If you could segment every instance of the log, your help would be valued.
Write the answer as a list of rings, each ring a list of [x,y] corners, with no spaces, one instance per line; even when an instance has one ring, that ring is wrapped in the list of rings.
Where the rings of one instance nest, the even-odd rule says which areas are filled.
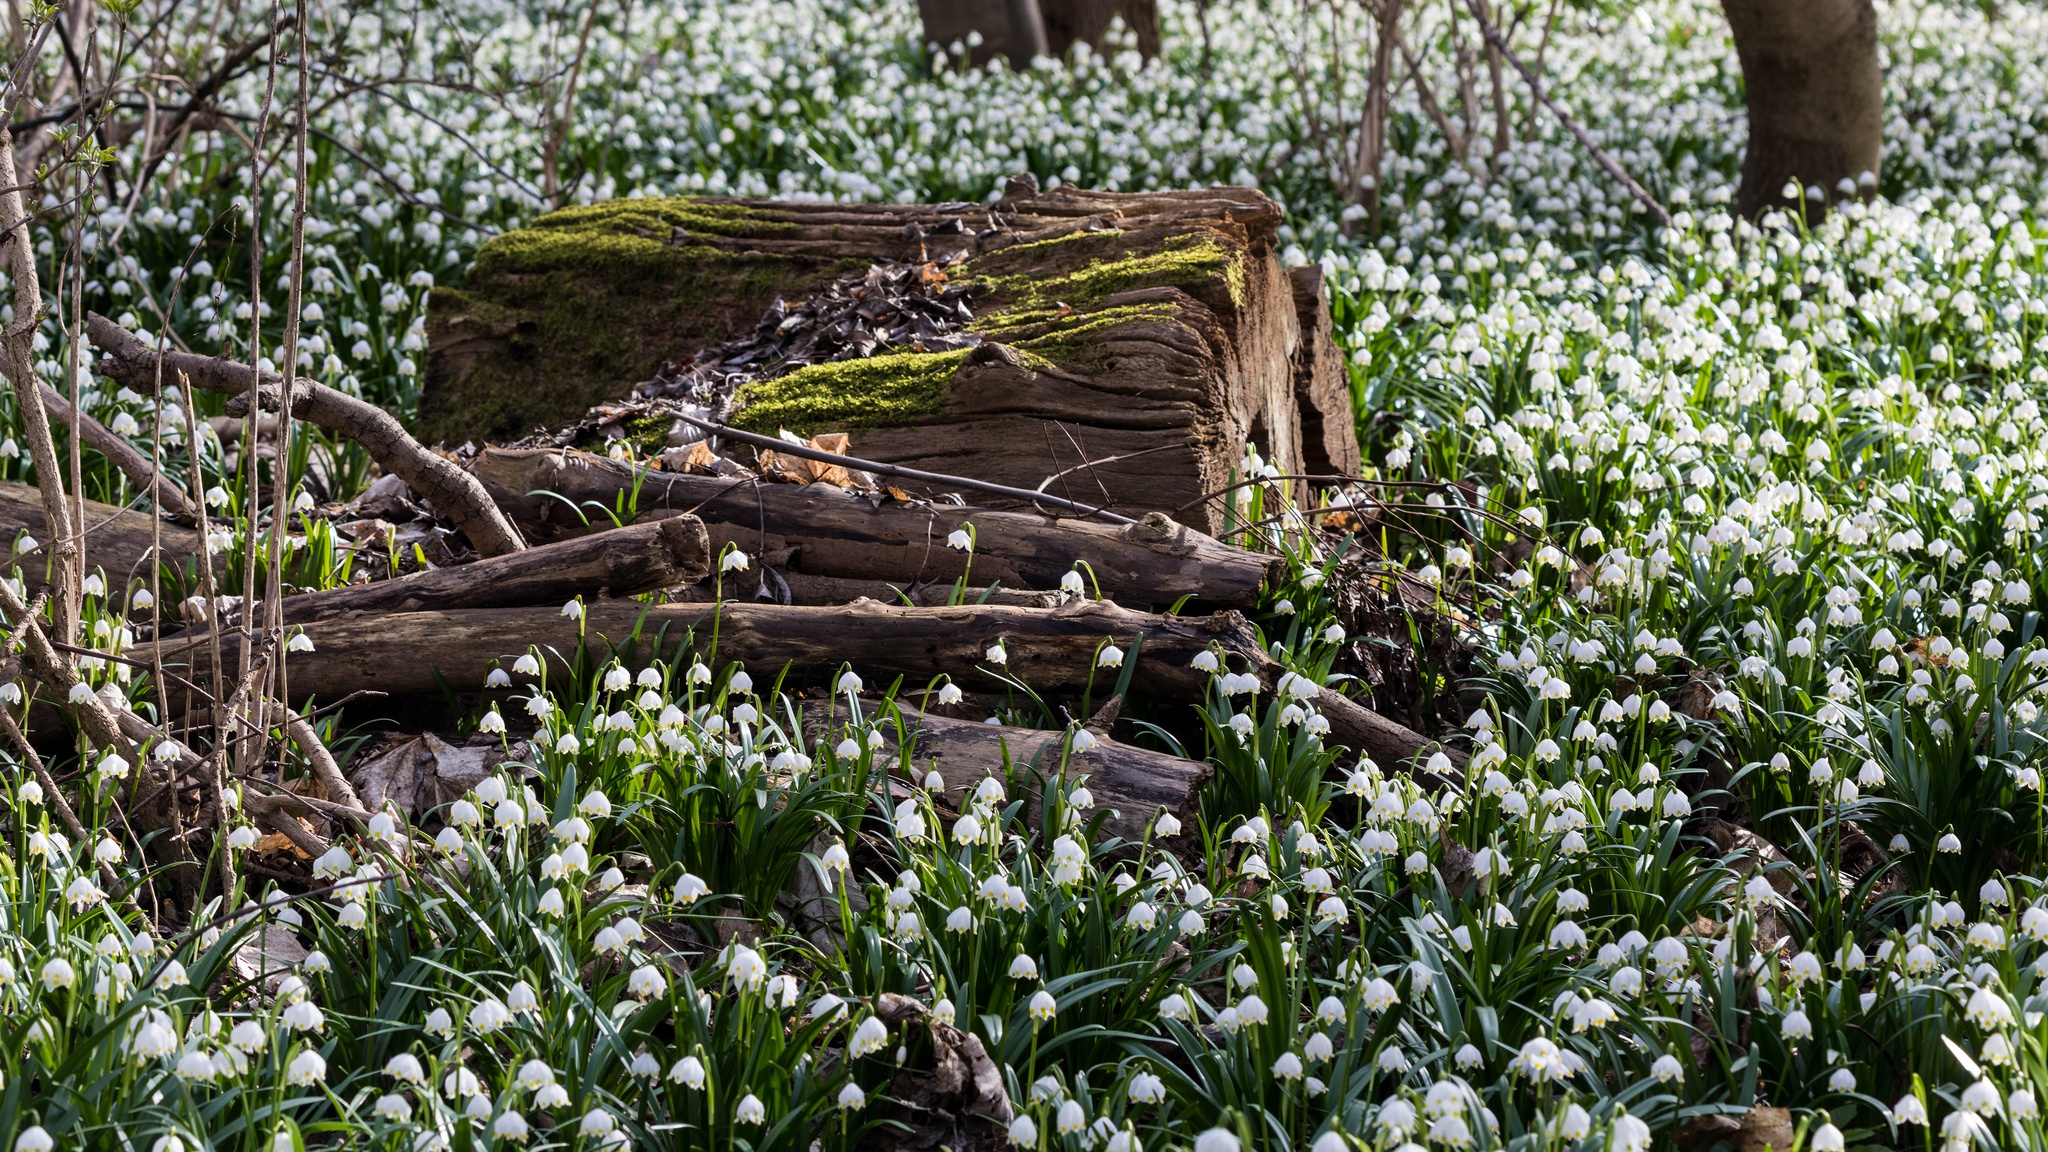
[[[1103,595],[1127,605],[1171,605],[1185,595],[1211,606],[1243,607],[1255,603],[1265,581],[1278,574],[1281,560],[1231,547],[1156,514],[1136,524],[1117,526],[1051,518],[1033,513],[872,499],[837,486],[741,482],[719,477],[648,471],[586,452],[548,449],[486,449],[470,465],[490,497],[533,539],[564,539],[611,523],[586,509],[590,522],[546,492],[612,509],[627,498],[641,517],[687,509],[705,520],[715,554],[729,541],[750,554],[789,552],[786,568],[803,575],[894,583],[907,589],[920,582],[950,585],[967,569],[967,556],[944,546],[949,533],[967,523],[974,524],[977,540],[971,575],[980,585],[995,581],[1010,589],[1053,589],[1079,560],[1089,564]]]
[[[1111,812],[1102,829],[1106,834],[1134,842],[1143,839],[1147,826],[1162,811],[1170,812],[1188,829],[1200,828],[1196,804],[1202,787],[1214,773],[1213,765],[1113,741],[1097,728],[1097,746],[1068,758],[1069,777],[1085,776],[1098,810]],[[936,770],[945,781],[944,800],[953,811],[965,811],[971,790],[988,776],[1002,777],[1006,763],[1021,768],[1036,764],[1039,778],[1049,776],[1060,764],[1064,732],[996,725],[939,717],[903,706],[913,765],[920,772]],[[901,743],[893,725],[882,725],[892,755]],[[1035,824],[1039,810],[1035,802],[1027,807],[1027,818]]]
[[[105,570],[113,587],[146,573],[145,563],[153,545],[152,532],[160,532],[165,563],[182,571],[194,562],[201,545],[198,531],[159,520],[153,515],[91,501],[85,501],[85,564]],[[0,570],[11,571],[18,564],[30,591],[44,587],[48,578],[47,548],[51,542],[41,498],[36,487],[10,482],[0,482],[0,545],[11,549]],[[36,539],[41,547],[22,553],[12,553],[12,547],[23,532]]]
[[[644,605],[603,601],[590,605],[581,624],[550,608],[467,609],[321,621],[304,626],[316,650],[292,656],[293,700],[335,700],[362,689],[415,698],[484,690],[487,675],[533,647],[553,661],[574,653],[587,634],[601,652],[600,640],[642,662],[669,658],[686,645],[703,652],[717,627],[716,661],[738,661],[768,677],[788,668],[791,683],[831,683],[843,661],[878,685],[900,675],[915,685],[946,674],[970,689],[1001,687],[986,661],[986,649],[1000,640],[1008,653],[1004,672],[1038,690],[1071,691],[1112,685],[1118,672],[1095,667],[1098,644],[1107,638],[1126,650],[1142,635],[1132,691],[1161,699],[1200,702],[1209,691],[1209,674],[1191,665],[1196,654],[1212,651],[1257,674],[1270,692],[1285,671],[1263,651],[1251,626],[1235,611],[1194,618],[1147,614],[1098,601],[1047,609],[988,606],[937,608],[898,607],[867,601],[832,608],[737,603]],[[1390,767],[1439,749],[1437,744],[1326,687],[1311,701],[1330,721],[1333,740]],[[130,655],[145,663],[161,655],[165,667],[203,683],[210,676],[211,640],[202,633],[137,645]],[[242,638],[221,634],[222,661],[233,667]]]
[[[974,348],[925,353],[891,348],[872,358],[815,364],[741,387],[729,422],[757,433],[851,431],[857,456],[1028,489],[1064,472],[1048,491],[1082,501],[1108,495],[1125,515],[1182,509],[1229,483],[1249,441],[1286,475],[1304,472],[1299,396],[1339,406],[1321,414],[1325,428],[1350,429],[1348,390],[1297,386],[1295,354],[1302,338],[1295,293],[1276,256],[1278,206],[1246,188],[1117,195],[1063,187],[1042,193],[1021,177],[998,204],[857,205],[712,198],[622,201],[560,210],[485,243],[463,289],[436,287],[430,296],[421,435],[449,444],[502,440],[573,423],[595,404],[623,397],[659,370],[753,327],[775,299],[800,300],[875,262],[961,259],[944,270],[950,284],[967,284]],[[667,444],[667,427],[620,428],[651,454]],[[1221,507],[1206,507],[1194,527],[1214,534],[1224,527]]]
[[[465,534],[481,555],[488,557],[521,550],[525,543],[462,467],[420,445],[393,416],[374,405],[327,386],[301,378],[295,381],[291,399],[294,416],[359,444],[387,472],[396,475]],[[97,313],[88,313],[86,328],[91,342],[105,353],[99,366],[106,374],[137,393],[155,395],[160,381],[182,379],[194,386],[240,398],[254,387],[265,408],[275,409],[282,378],[226,360],[170,350],[161,355],[130,332]]]
[[[711,555],[703,522],[694,516],[682,515],[453,567],[440,568],[368,584],[289,596],[283,599],[284,619],[293,624],[351,617],[467,608],[545,605],[557,608],[577,597],[625,597],[695,582],[707,573]]]

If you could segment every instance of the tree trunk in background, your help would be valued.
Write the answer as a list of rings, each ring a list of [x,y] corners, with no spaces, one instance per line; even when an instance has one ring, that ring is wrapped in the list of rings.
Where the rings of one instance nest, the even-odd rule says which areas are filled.
[[[1048,48],[1052,54],[1063,56],[1074,42],[1085,42],[1100,49],[1104,35],[1115,18],[1121,17],[1125,26],[1136,33],[1139,51],[1148,59],[1157,56],[1160,46],[1160,28],[1156,0],[1039,0],[1044,20]]]
[[[1844,198],[1837,185],[1845,178],[1857,186],[1855,195],[1872,192],[1880,160],[1883,113],[1882,81],[1872,0],[1722,0],[1743,72],[1750,129],[1737,199],[1739,212],[1750,218],[1771,207],[1794,208],[1800,203],[1782,195],[1787,181],[1821,188],[1826,195],[1805,207],[1810,218],[1819,218],[1830,201]]]
[[[1149,59],[1159,51],[1159,23],[1156,0],[918,0],[925,41],[947,47],[978,31],[983,40],[969,51],[972,62],[977,65],[999,56],[1011,61],[1013,67],[1024,68],[1034,53],[1063,56],[1077,40],[1099,47],[1102,36],[1116,16],[1137,33],[1139,50]],[[1034,21],[1019,16],[1035,9],[1039,17]],[[1016,33],[1019,23],[1027,24],[1021,36]]]

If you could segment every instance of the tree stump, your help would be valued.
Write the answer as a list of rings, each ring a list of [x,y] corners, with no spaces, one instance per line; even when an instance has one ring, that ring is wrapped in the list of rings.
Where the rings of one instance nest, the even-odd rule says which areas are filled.
[[[1131,516],[1158,510],[1211,534],[1224,529],[1223,502],[1203,497],[1233,482],[1249,442],[1283,472],[1357,461],[1347,390],[1322,318],[1303,328],[1298,287],[1274,254],[1279,207],[1256,191],[1230,188],[1164,193],[1041,192],[1021,177],[994,204],[852,205],[721,199],[639,200],[560,210],[484,245],[464,289],[436,288],[431,298],[422,434],[445,443],[503,440],[571,422],[597,403],[623,397],[662,367],[752,327],[776,299],[796,301],[876,262],[935,261],[953,285],[967,284],[976,347],[943,352],[901,351],[809,366],[742,386],[732,423],[762,432],[851,431],[855,455],[1109,504]],[[628,430],[657,450],[670,430],[669,426]],[[1319,452],[1304,452],[1304,420],[1318,432]]]

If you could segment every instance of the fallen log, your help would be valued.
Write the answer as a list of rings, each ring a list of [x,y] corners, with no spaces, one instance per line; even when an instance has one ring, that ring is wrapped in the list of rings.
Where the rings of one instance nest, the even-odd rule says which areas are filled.
[[[1192,664],[1205,651],[1256,674],[1269,692],[1285,673],[1261,648],[1251,626],[1235,611],[1195,618],[1148,614],[1097,601],[1049,609],[992,606],[912,609],[866,601],[831,608],[738,603],[645,605],[602,601],[589,606],[581,622],[553,608],[468,609],[321,621],[303,627],[316,650],[292,656],[293,699],[335,700],[361,689],[414,697],[483,691],[488,674],[533,648],[558,666],[589,637],[594,650],[611,648],[640,663],[671,657],[686,646],[703,653],[710,648],[715,625],[717,662],[737,661],[759,673],[791,672],[791,683],[830,683],[844,662],[879,683],[900,675],[915,685],[946,675],[970,689],[1002,687],[987,651],[1000,642],[1004,653],[999,672],[1042,691],[1078,691],[1092,683],[1107,689],[1119,672],[1096,667],[1098,647],[1106,638],[1127,652],[1141,636],[1132,690],[1155,698],[1193,702],[1207,699],[1211,674]],[[1310,701],[1331,723],[1331,739],[1391,768],[1439,745],[1326,687]],[[145,664],[160,656],[166,668],[204,683],[210,674],[211,639],[202,633],[137,645],[130,655]],[[221,634],[221,659],[233,667],[242,638]]]
[[[647,517],[684,509],[704,518],[716,552],[729,542],[751,554],[789,552],[788,569],[805,575],[892,583],[907,589],[922,582],[949,585],[969,569],[969,556],[945,545],[951,532],[971,522],[976,536],[971,572],[975,582],[1019,590],[1052,588],[1084,561],[1103,595],[1129,606],[1170,605],[1185,596],[1211,606],[1249,606],[1282,563],[1277,558],[1232,547],[1157,514],[1120,526],[1064,520],[1023,512],[875,500],[828,484],[790,485],[643,469],[576,450],[491,448],[472,461],[471,470],[497,504],[534,539],[558,539],[586,533],[611,522],[588,504]]]
[[[1199,828],[1197,809],[1199,790],[1213,774],[1213,765],[1114,741],[1098,728],[1096,745],[1065,760],[1068,777],[1083,777],[1098,810],[1111,812],[1102,829],[1108,834],[1132,842],[1142,840],[1148,826],[1162,811],[1170,813],[1188,829]],[[1067,733],[945,718],[902,707],[908,741],[900,741],[893,725],[881,725],[890,751],[909,743],[916,771],[936,771],[944,781],[943,802],[954,811],[965,811],[971,791],[987,776],[1003,777],[1006,766],[1031,767],[1039,779],[1059,771]],[[1035,792],[1026,810],[1028,822],[1036,823],[1039,811]]]
[[[293,414],[329,432],[358,442],[385,471],[398,476],[459,528],[483,556],[493,556],[522,550],[524,541],[477,484],[458,464],[423,447],[387,411],[327,386],[301,378],[295,381],[291,399]],[[140,394],[155,395],[160,381],[186,380],[191,386],[240,397],[255,387],[264,408],[273,408],[283,379],[230,361],[172,350],[159,355],[135,335],[98,313],[88,313],[86,327],[89,340],[105,354],[99,366],[107,375]]]
[[[424,571],[379,582],[289,596],[283,599],[284,620],[292,625],[348,617],[468,608],[546,605],[559,609],[565,602],[581,597],[624,597],[695,582],[707,573],[711,557],[704,525],[697,517],[684,515],[525,550],[464,565]]]
[[[146,572],[145,564],[155,544],[153,533],[160,534],[164,562],[182,571],[201,549],[197,530],[158,520],[156,516],[93,501],[85,501],[85,569],[102,568],[114,587]],[[47,582],[49,535],[47,520],[38,490],[32,486],[0,481],[0,546],[9,549],[7,560],[0,562],[0,570],[11,571],[18,564],[31,592]],[[11,549],[24,532],[37,541],[38,547],[17,553]]]

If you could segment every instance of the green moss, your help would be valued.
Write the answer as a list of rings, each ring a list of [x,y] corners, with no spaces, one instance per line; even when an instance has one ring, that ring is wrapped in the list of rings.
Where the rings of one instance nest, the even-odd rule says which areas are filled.
[[[799,229],[795,223],[777,219],[759,208],[693,197],[624,199],[560,209],[535,219],[529,228],[539,230],[606,231],[650,234],[668,240],[676,227],[691,233],[729,237],[760,237],[792,233]]]
[[[1242,259],[1207,232],[1174,236],[1152,251],[1127,251],[1119,233],[1082,233],[1067,237],[1015,246],[974,263],[979,292],[1009,305],[1008,310],[1040,310],[1063,303],[1079,310],[1124,291],[1153,287],[1176,287],[1202,298],[1205,289],[1222,280],[1231,306],[1241,307],[1245,301],[1246,275]],[[1071,270],[1048,272],[1047,263]]]
[[[1122,326],[1140,322],[1171,323],[1177,319],[1176,309],[1166,302],[1106,307],[1091,311],[1075,311],[1063,317],[1057,310],[1023,309],[993,316],[982,326],[984,333],[1055,367],[1084,374],[1105,371],[1113,366],[1114,354],[1104,346],[1105,333]]]
[[[809,366],[775,379],[748,384],[737,393],[739,409],[732,422],[738,427],[770,435],[782,428],[805,436],[821,431],[903,426],[941,409],[968,352],[962,350],[943,353],[898,353]]]
[[[623,395],[631,385],[650,377],[663,360],[678,360],[752,326],[774,297],[801,298],[834,278],[867,267],[864,261],[728,251],[704,245],[683,246],[601,231],[527,229],[495,238],[480,255],[466,290],[436,290],[429,300],[430,348],[460,346],[460,337],[480,337],[474,355],[430,356],[419,424],[429,442],[504,441],[575,420],[594,404]]]

